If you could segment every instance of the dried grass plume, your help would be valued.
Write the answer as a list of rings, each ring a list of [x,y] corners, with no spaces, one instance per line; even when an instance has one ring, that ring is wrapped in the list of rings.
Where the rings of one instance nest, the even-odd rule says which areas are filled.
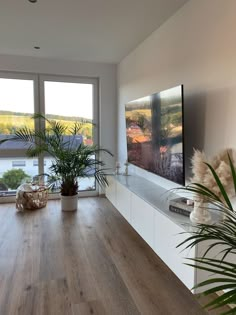
[[[226,149],[221,151],[210,160],[207,159],[205,153],[198,150],[194,150],[194,153],[191,161],[192,165],[192,171],[193,175],[192,180],[191,178],[192,183],[197,183],[201,184],[205,186],[213,192],[223,201],[221,193],[219,188],[209,168],[205,163],[209,163],[213,168],[216,172],[226,191],[229,196],[232,196],[234,190],[228,156],[228,153],[232,157],[233,153],[233,149]],[[195,196],[198,198],[195,198],[199,200],[199,196]]]

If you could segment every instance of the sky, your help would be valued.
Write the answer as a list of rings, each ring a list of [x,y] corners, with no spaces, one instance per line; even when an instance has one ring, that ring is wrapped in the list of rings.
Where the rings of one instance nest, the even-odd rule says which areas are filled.
[[[181,94],[181,89],[182,89],[181,85],[168,89],[158,93],[155,93],[160,95],[161,100],[170,99],[170,100],[173,99],[180,98]],[[142,106],[146,103],[150,103],[151,99],[151,95],[148,96],[144,97],[143,97],[136,100],[132,101],[127,104],[127,107],[134,108],[137,106]]]
[[[91,84],[57,82],[45,81],[44,85],[45,87],[45,104],[46,114],[53,114],[65,116],[74,116],[92,119],[93,113],[92,107],[93,99],[93,85]],[[34,111],[33,80],[6,79],[0,78],[0,110],[4,110],[16,112],[28,113],[32,114]]]

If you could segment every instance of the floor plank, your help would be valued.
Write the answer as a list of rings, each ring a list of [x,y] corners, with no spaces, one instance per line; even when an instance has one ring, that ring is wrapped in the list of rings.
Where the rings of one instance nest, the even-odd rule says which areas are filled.
[[[0,204],[0,314],[7,315],[87,315],[91,314],[100,315],[171,315],[200,315],[205,313],[191,293],[156,255],[109,202],[104,198],[80,198],[79,203],[79,210],[74,213],[61,213],[59,201],[49,201],[46,208],[21,214],[17,213],[13,204]]]
[[[74,304],[72,305],[73,315],[81,315],[79,314],[88,315],[108,315],[103,305],[98,301],[92,301],[88,302],[84,302],[79,304]]]

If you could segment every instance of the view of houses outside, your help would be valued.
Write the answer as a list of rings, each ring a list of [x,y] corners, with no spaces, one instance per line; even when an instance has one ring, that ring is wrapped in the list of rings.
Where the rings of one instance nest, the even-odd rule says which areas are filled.
[[[31,182],[36,175],[38,175],[38,159],[29,159],[25,157],[15,157],[13,158],[0,158],[0,196],[5,195],[14,194],[17,188],[21,183],[26,182]],[[80,191],[91,190],[95,190],[95,185],[94,178],[86,178],[79,181],[79,187]],[[44,158],[44,171],[46,174],[50,174],[49,166],[51,165],[51,158]]]

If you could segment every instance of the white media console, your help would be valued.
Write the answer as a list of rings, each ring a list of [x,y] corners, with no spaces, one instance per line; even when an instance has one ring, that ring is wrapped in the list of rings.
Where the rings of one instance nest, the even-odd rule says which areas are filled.
[[[124,217],[166,264],[190,290],[198,282],[203,280],[207,275],[200,271],[185,265],[185,257],[192,258],[196,257],[199,252],[199,248],[195,247],[188,250],[181,251],[184,249],[175,247],[188,237],[186,234],[180,234],[188,231],[190,227],[188,224],[190,223],[189,218],[169,211],[168,208],[168,200],[170,192],[164,188],[157,185],[141,177],[133,176],[114,175],[109,177],[109,185],[106,190],[106,196]]]

